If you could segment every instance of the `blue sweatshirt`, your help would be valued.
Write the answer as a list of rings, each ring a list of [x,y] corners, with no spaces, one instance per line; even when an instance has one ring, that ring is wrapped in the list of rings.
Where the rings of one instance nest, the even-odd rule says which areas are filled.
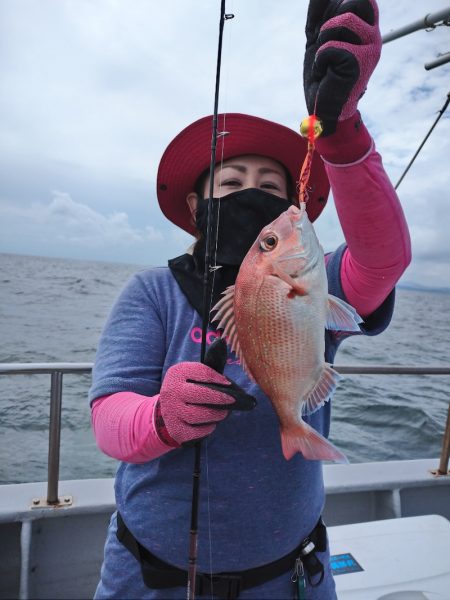
[[[315,526],[323,509],[324,489],[321,462],[305,460],[299,453],[287,462],[282,453],[278,420],[269,399],[245,374],[234,354],[230,353],[224,374],[257,398],[257,407],[249,412],[231,412],[202,445],[202,470],[199,517],[198,570],[206,572],[240,571],[273,561],[292,551]],[[131,391],[149,396],[157,395],[167,369],[178,362],[200,360],[201,319],[183,294],[168,268],[154,268],[136,274],[129,282],[114,305],[100,340],[94,368],[90,399],[122,391]],[[141,544],[162,559],[181,568],[187,569],[194,449],[181,447],[145,464],[121,463],[117,472],[115,486],[117,507],[128,527]],[[391,319],[394,303],[394,290],[380,308],[362,323],[361,334],[374,335],[385,329]],[[327,272],[330,293],[345,300],[339,274],[344,245],[328,257]],[[330,422],[330,401],[325,406],[304,420],[328,437]],[[326,331],[326,360],[332,363],[338,346],[350,333]],[[145,595],[149,598],[177,598],[164,589],[164,595]],[[219,333],[211,329],[206,340],[210,344]],[[111,597],[110,593],[98,591],[97,597]],[[108,569],[104,564],[104,576]]]

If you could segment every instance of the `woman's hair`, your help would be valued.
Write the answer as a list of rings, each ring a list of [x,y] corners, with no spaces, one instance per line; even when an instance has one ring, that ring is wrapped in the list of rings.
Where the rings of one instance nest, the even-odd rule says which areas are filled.
[[[194,191],[198,196],[200,199],[204,199],[204,192],[205,184],[209,175],[211,169],[207,168],[201,174],[197,179],[195,184],[194,187]]]

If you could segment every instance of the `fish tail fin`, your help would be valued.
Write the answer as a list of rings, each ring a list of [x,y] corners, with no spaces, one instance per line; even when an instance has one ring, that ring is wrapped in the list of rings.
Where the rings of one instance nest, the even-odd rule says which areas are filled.
[[[344,463],[349,462],[346,456],[335,446],[309,425],[304,422],[300,425],[293,428],[281,428],[281,433],[282,449],[284,457],[289,461],[299,451],[306,459],[313,460],[327,460]]]

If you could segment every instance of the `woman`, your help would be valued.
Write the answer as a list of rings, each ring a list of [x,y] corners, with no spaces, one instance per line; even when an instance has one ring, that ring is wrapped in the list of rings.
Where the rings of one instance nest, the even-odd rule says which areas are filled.
[[[320,519],[324,498],[321,462],[306,460],[299,454],[287,462],[282,455],[277,418],[266,395],[244,374],[234,354],[229,354],[223,375],[199,361],[206,202],[209,192],[211,116],[189,125],[169,145],[160,162],[156,192],[162,211],[173,223],[198,237],[193,252],[169,261],[169,266],[147,270],[133,277],[116,302],[100,340],[90,393],[93,425],[98,445],[106,453],[121,461],[116,478],[117,513],[111,518],[97,598],[181,598],[185,596],[193,461],[192,442],[204,437],[199,519],[198,580],[196,594],[225,598],[293,598],[296,584],[305,582],[307,599],[333,600],[335,593],[324,528]],[[363,318],[361,333],[375,336],[389,324],[394,304],[394,286],[410,261],[409,237],[401,206],[356,107],[378,58],[381,45],[375,0],[312,0],[308,12],[304,81],[308,110],[321,118],[325,133],[317,141],[307,211],[312,222],[324,208],[330,183],[346,243],[326,258],[329,292],[349,302]],[[268,224],[291,204],[307,144],[297,133],[275,123],[246,114],[220,115],[218,157],[213,184],[214,205],[220,211],[218,243],[213,255],[220,269],[214,271],[212,302],[234,281],[242,259],[264,225]],[[330,402],[306,419],[310,425],[327,437],[330,423]],[[332,362],[344,333],[326,331],[326,360]],[[219,334],[210,326],[206,340],[209,345]],[[300,573],[298,557],[306,572],[303,580]]]

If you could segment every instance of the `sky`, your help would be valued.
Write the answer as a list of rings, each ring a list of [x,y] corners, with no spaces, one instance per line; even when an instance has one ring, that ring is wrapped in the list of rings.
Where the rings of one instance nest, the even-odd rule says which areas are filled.
[[[213,112],[218,28],[220,0],[0,0],[0,252],[154,265],[166,264],[167,259],[183,253],[193,239],[164,218],[157,203],[155,182],[159,159],[171,139],[190,122]],[[307,0],[227,0],[226,11],[236,16],[225,24],[219,112],[244,112],[273,120],[295,129],[307,114],[301,82]],[[381,59],[359,107],[394,185],[443,107],[450,89],[450,64],[427,71],[423,66],[450,50],[450,27],[441,26],[431,31],[422,30],[384,45]],[[411,233],[414,259],[401,281],[429,286],[450,286],[450,107],[438,124],[398,191]],[[379,0],[381,31],[385,34],[450,6],[450,0]],[[331,198],[315,227],[326,252],[334,249],[344,240]]]

